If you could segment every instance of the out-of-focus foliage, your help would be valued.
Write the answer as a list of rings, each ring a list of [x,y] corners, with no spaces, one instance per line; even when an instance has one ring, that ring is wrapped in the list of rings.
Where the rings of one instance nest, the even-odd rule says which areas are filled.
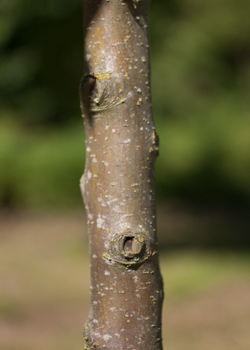
[[[250,191],[250,44],[250,2],[246,0],[180,0],[154,0],[151,5],[150,24],[153,106],[156,124],[160,137],[160,157],[157,163],[156,189],[164,196],[201,199],[249,201]],[[34,208],[76,206],[81,203],[78,181],[84,166],[83,130],[79,108],[78,87],[83,68],[82,1],[50,0],[36,2],[29,0],[1,0],[0,5],[0,177],[0,205]]]
[[[81,1],[71,0],[47,0],[40,2],[36,2],[29,0],[1,0],[0,5],[0,47],[1,51],[0,62],[0,86],[1,100],[0,109],[1,115],[12,114],[17,122],[26,125],[38,126],[38,124],[47,125],[54,123],[60,124],[73,118],[77,120],[79,108],[78,95],[78,87],[82,69],[82,20]]]
[[[170,193],[191,196],[203,195],[214,197],[250,196],[250,139],[249,135],[250,121],[250,22],[247,17],[250,10],[250,2],[246,0],[235,1],[231,0],[207,1],[189,0],[175,1],[171,0],[162,5],[152,7],[151,20],[152,86],[155,116],[161,138],[161,158],[159,162],[157,179]]]
[[[21,207],[41,209],[48,210],[52,208],[61,209],[67,207],[73,207],[78,205],[82,205],[82,199],[79,192],[79,179],[83,170],[84,132],[83,127],[79,128],[71,127],[62,127],[58,130],[54,129],[40,132],[31,133],[19,128],[15,124],[5,123],[0,123],[0,137],[1,141],[0,156],[1,167],[0,178],[0,198],[2,206]]]

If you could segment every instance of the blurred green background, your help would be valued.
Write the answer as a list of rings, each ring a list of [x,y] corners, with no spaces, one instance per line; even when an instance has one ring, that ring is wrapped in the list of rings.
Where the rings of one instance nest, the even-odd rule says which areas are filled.
[[[174,1],[152,1],[150,21],[153,101],[155,120],[161,141],[161,157],[158,162],[156,179],[158,191],[161,196],[223,201],[234,200],[250,202],[250,136],[250,42],[249,1],[204,1],[192,0]],[[79,108],[78,85],[82,74],[83,58],[82,15],[81,2],[49,0],[38,4],[28,0],[3,0],[0,5],[1,21],[0,35],[1,55],[0,63],[1,163],[0,200],[2,206],[29,208],[51,208],[79,206],[81,202],[78,187],[78,180],[84,168],[84,135]]]
[[[164,210],[173,213],[186,213],[190,216],[211,218],[200,228],[203,232],[209,225],[214,227],[212,239],[206,238],[203,243],[250,245],[248,213],[250,204],[250,25],[249,17],[250,5],[249,0],[202,0],[154,0],[151,5],[150,20],[150,40],[151,44],[153,105],[155,121],[160,138],[160,154],[156,168],[156,190],[158,203],[167,203]],[[79,187],[79,179],[84,170],[85,155],[84,130],[80,114],[78,88],[83,66],[82,1],[48,0],[39,3],[29,0],[2,0],[0,6],[0,208],[34,210],[71,210],[83,207]],[[193,227],[194,234],[201,235],[196,223]],[[196,240],[189,236],[184,242],[192,242]]]
[[[165,283],[165,302],[163,312],[163,336],[165,348],[176,350],[248,350],[250,346],[250,233],[250,39],[250,0],[151,0],[150,29],[153,107],[156,126],[160,137],[160,156],[157,161],[156,180],[158,231],[161,250],[161,267]],[[84,133],[79,105],[78,88],[83,68],[82,5],[80,0],[47,0],[36,2],[29,0],[0,0],[0,330],[0,348],[4,350],[45,350],[82,348],[81,328],[87,317],[88,309],[89,275],[86,222],[78,180],[84,171],[85,154]]]

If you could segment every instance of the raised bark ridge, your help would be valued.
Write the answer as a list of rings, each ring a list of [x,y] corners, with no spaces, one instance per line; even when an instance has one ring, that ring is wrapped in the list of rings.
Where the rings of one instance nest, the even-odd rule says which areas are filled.
[[[163,295],[161,278],[158,262],[154,193],[154,165],[158,150],[157,137],[153,122],[151,106],[147,23],[149,1],[141,0],[122,1],[118,0],[88,0],[84,2],[85,22],[85,72],[81,84],[80,95],[86,135],[86,162],[85,171],[80,183],[88,217],[88,221],[91,269],[91,302],[89,318],[84,328],[85,349],[114,349],[161,350],[161,312]]]

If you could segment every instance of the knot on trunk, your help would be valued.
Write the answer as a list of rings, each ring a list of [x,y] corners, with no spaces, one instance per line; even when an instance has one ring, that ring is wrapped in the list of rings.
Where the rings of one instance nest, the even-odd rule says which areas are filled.
[[[115,79],[115,77],[112,77],[112,72],[100,72],[98,73],[89,73],[85,74],[81,81],[80,86],[80,95],[81,107],[83,114],[100,112],[114,107],[124,102],[124,100],[121,95],[121,91],[123,90],[119,85],[119,79]]]
[[[145,232],[139,232],[128,230],[121,233],[116,233],[108,237],[109,243],[109,254],[103,256],[108,256],[109,261],[114,261],[129,267],[133,265],[138,265],[142,263],[146,260],[153,256],[156,252],[153,248],[149,235]]]

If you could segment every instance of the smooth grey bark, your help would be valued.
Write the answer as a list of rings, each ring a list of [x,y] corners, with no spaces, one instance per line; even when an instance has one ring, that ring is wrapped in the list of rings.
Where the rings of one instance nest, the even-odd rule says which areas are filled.
[[[158,150],[158,139],[153,122],[150,89],[150,73],[147,19],[149,0],[84,0],[85,72],[81,82],[80,95],[86,135],[86,160],[85,171],[81,181],[81,188],[87,212],[88,220],[91,278],[91,294],[89,318],[84,328],[85,349],[116,349],[158,350],[162,349],[161,338],[161,315],[163,295],[162,280],[159,268],[156,229],[154,186],[154,165]]]

